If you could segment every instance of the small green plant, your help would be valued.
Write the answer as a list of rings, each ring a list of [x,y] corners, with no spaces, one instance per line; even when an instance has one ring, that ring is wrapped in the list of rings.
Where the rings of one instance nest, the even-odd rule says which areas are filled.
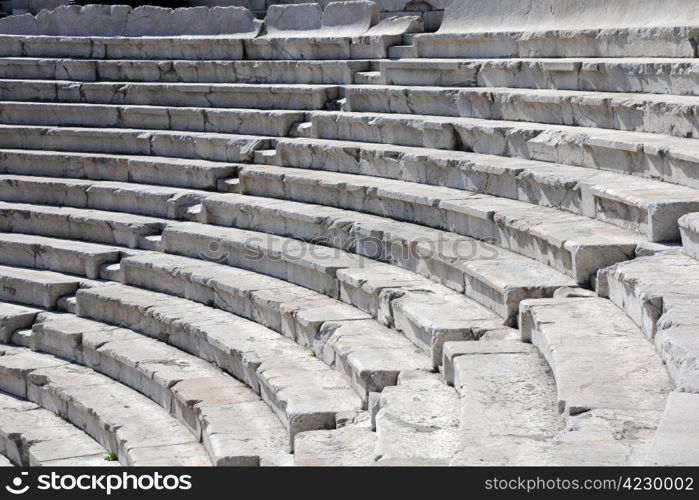
[[[105,455],[104,460],[109,462],[113,462],[118,460],[118,458],[116,454],[112,452],[108,452],[106,456]]]

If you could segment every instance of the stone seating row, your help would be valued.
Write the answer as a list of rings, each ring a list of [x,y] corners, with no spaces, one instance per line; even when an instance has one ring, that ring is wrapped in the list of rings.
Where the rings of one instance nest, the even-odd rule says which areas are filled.
[[[569,90],[533,89],[517,89],[483,86],[475,88],[390,86],[369,85],[345,86],[342,111],[467,117],[497,120],[506,120],[644,132],[696,139],[699,135],[695,118],[699,104],[699,99],[693,96]]]
[[[186,60],[72,59],[64,58],[25,57],[0,57],[0,78],[78,81],[84,82],[105,81],[192,83],[233,83],[340,84],[353,84],[355,73],[371,70],[372,60],[288,60],[268,61]]]
[[[179,107],[184,106],[226,108],[251,108],[271,110],[303,110],[324,109],[327,102],[339,98],[339,90],[337,86],[321,85],[279,85],[231,84],[137,83],[129,84],[105,82],[95,82],[79,83],[67,81],[43,80],[2,80],[0,84],[0,99],[5,101],[64,102],[95,104],[132,104]]]
[[[699,103],[699,98],[692,96],[659,95],[530,89],[417,87],[364,85],[344,87],[252,84],[210,85],[202,84],[140,83],[134,84],[61,82],[41,80],[0,80],[0,95],[6,99],[0,109],[0,118],[7,124],[90,126],[215,131],[280,136],[287,135],[294,123],[312,120],[303,111],[319,111],[333,106],[338,99],[342,112],[425,116],[426,121],[432,116],[530,122],[545,124],[661,134],[683,138],[697,138],[699,131],[694,119]]]

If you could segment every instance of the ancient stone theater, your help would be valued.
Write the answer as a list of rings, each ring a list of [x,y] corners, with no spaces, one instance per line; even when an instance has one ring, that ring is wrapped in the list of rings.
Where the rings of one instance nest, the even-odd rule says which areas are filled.
[[[699,465],[699,2],[695,0],[369,0],[308,2],[257,0],[183,2],[182,7],[45,0],[2,0],[0,24],[0,462],[10,465],[172,466]]]

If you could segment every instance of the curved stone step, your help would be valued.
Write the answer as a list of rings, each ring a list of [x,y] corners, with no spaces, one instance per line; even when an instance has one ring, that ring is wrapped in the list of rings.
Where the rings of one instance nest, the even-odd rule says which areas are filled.
[[[522,302],[521,323],[522,339],[533,343],[547,360],[556,378],[559,408],[563,412],[572,415],[600,408],[658,413],[664,407],[667,394],[674,389],[667,372],[651,345],[632,321],[610,301],[602,298],[568,298],[564,299],[535,299]]]
[[[370,69],[370,61],[354,60],[273,60],[265,61],[243,60],[236,61],[222,60],[174,60],[170,59],[152,60],[140,58],[136,60],[121,59],[82,59],[19,57],[0,57],[0,79],[44,79],[90,81],[101,81],[209,83],[247,83],[266,84],[273,83],[296,84],[352,84],[354,72]]]
[[[696,333],[699,322],[696,312],[699,280],[699,262],[688,256],[681,250],[674,250],[635,259],[624,265],[620,264],[599,271],[600,295],[607,297],[628,315],[628,316],[655,345],[670,374],[680,390],[690,392],[699,392],[699,344]]]
[[[473,238],[482,239],[544,263],[572,277],[580,284],[588,283],[598,269],[633,257],[637,246],[644,240],[641,236],[603,222],[551,208],[462,190],[366,176],[268,166],[250,166],[240,172],[240,193],[279,198],[340,208],[382,216],[450,231]]]
[[[460,439],[450,465],[550,465],[549,458],[551,450],[564,427],[565,421],[558,415],[555,382],[546,362],[533,346],[513,339],[446,343],[444,350],[444,373],[447,381],[451,381],[461,397],[460,402],[461,417],[458,433]]]
[[[180,466],[211,465],[207,453],[190,431],[154,402],[121,384],[90,369],[72,364],[49,355],[36,353],[20,347],[2,346],[0,360],[0,389],[18,397],[27,399],[50,411],[57,413],[74,425],[84,431],[109,451],[115,453],[123,465]]]
[[[84,276],[90,279],[99,279],[101,266],[117,262],[129,252],[122,248],[82,242],[71,240],[63,240],[39,236],[15,233],[0,233],[0,264],[7,266],[17,266],[21,267],[39,269]]]
[[[463,295],[409,271],[337,249],[253,231],[191,223],[182,223],[163,232],[162,247],[164,252],[196,258],[208,258],[207,249],[217,248],[217,262],[224,263],[235,268],[268,275],[342,301],[396,328],[421,348],[430,351],[435,368],[441,360],[441,346],[446,340],[475,339],[490,330],[503,329],[502,320],[481,305]],[[139,258],[122,262],[125,269]]]
[[[77,311],[79,315],[111,324],[129,327],[134,330],[177,347],[196,356],[215,364],[249,386],[275,411],[287,429],[292,447],[295,434],[308,430],[334,428],[336,414],[361,408],[361,399],[354,394],[342,377],[295,343],[255,323],[229,313],[180,298],[127,286],[114,284],[87,290],[77,296]]]
[[[536,299],[522,302],[520,320],[522,339],[533,343],[547,360],[555,376],[559,410],[583,427],[592,425],[589,430],[602,433],[599,439],[607,442],[607,446],[599,449],[600,443],[591,443],[592,447],[586,452],[581,450],[578,461],[582,461],[587,453],[592,453],[601,462],[603,452],[607,460],[628,460],[627,464],[640,464],[644,458],[660,420],[668,395],[675,388],[662,362],[641,332],[622,311],[609,301],[601,298],[568,298],[564,299]],[[558,460],[570,454],[570,450],[563,450]],[[622,437],[617,434],[622,427],[624,431]]]
[[[695,58],[656,58],[628,57],[618,58],[588,58],[572,57],[552,58],[442,59],[434,58],[391,60],[379,61],[383,83],[391,85],[531,88],[615,92],[633,92],[688,95],[699,95],[696,89],[699,81],[699,64]]]
[[[0,302],[0,343],[9,343],[14,333],[19,330],[23,330],[31,327],[36,317],[42,310],[37,308],[3,302]]]
[[[125,82],[80,82],[56,80],[0,80],[0,99],[7,101],[60,102],[69,103],[122,104],[160,106],[189,106],[211,108],[252,108],[270,110],[305,110],[324,109],[325,103],[340,96],[338,86],[326,85],[260,84],[225,83],[221,84]]]
[[[344,250],[406,269],[463,293],[505,318],[505,323],[511,325],[516,322],[519,301],[525,298],[551,297],[556,288],[575,285],[573,280],[545,265],[481,241],[386,218],[323,206],[237,194],[223,194],[209,196],[203,203],[201,219],[204,223],[247,229],[289,237]],[[344,276],[341,270],[338,275],[342,281]]]
[[[131,182],[193,189],[216,190],[219,180],[236,176],[241,164],[226,162],[214,162],[208,160],[151,156],[127,155],[21,149],[1,149],[0,154],[0,171],[4,174],[73,178],[122,182]]]
[[[269,140],[263,137],[201,132],[186,132],[163,130],[125,129],[0,125],[0,147],[15,149],[36,149],[92,153],[107,153],[162,156],[228,162],[237,162],[251,160],[256,149],[267,149]]]
[[[121,282],[134,286],[171,294],[216,307],[254,321],[296,341],[300,345],[313,351],[315,355],[346,376],[362,399],[366,400],[369,392],[379,391],[386,385],[393,385],[399,372],[405,369],[422,369],[431,367],[428,357],[423,354],[407,339],[398,333],[377,323],[367,313],[321,294],[282,280],[217,263],[173,255],[151,254],[121,261]],[[464,324],[454,333],[461,337],[471,332],[473,324]],[[409,316],[403,322],[418,329],[419,324]],[[404,300],[408,306],[419,298],[408,294]],[[448,332],[436,332],[437,338],[446,337]],[[396,318],[403,318],[405,313],[401,311],[394,313]],[[422,338],[431,338],[429,329],[422,334]],[[438,341],[435,351],[442,345]]]
[[[107,453],[103,447],[83,432],[58,416],[33,403],[0,393],[0,453],[15,465],[27,467],[42,466],[56,467],[65,466],[88,466],[93,467],[117,465],[119,463],[105,460]]]
[[[55,272],[4,266],[0,265],[0,300],[41,307],[45,309],[55,309],[58,301],[61,297],[74,294],[81,285],[82,279]]]
[[[63,179],[52,177],[44,177],[9,175],[0,175],[0,199],[4,202],[12,202],[71,207],[120,212],[173,219],[184,219],[198,216],[198,211],[191,213],[209,193],[201,191],[141,184],[77,179]]]
[[[41,206],[26,204],[0,202],[0,231],[12,232],[117,245],[132,248],[148,246],[148,239],[159,235],[168,221],[154,218],[122,213],[61,207]]]
[[[243,59],[244,47],[240,36],[194,36],[172,37],[163,36],[151,37],[53,36],[13,35],[0,35],[0,55],[15,57],[23,56],[43,58],[67,57],[79,59],[169,59],[206,60],[211,59],[236,60]]]
[[[231,109],[137,105],[12,102],[0,102],[0,121],[4,124],[85,127],[124,128],[141,129],[196,131],[207,132],[275,136],[286,136],[295,123],[305,121],[305,113],[296,111],[243,109]]]
[[[694,96],[546,89],[514,89],[498,87],[465,88],[363,85],[345,87],[346,103],[342,110],[350,112],[391,113],[422,115],[431,115],[531,122],[656,133],[688,138],[699,138],[699,128],[695,116],[699,110],[699,99]]]
[[[464,150],[482,153],[545,161],[639,175],[699,188],[699,180],[696,173],[699,156],[696,140],[639,132],[500,120],[392,114],[334,112],[312,112],[311,117],[313,125],[312,136],[325,139],[387,143],[411,146]]]
[[[381,58],[386,57],[387,49],[380,37],[366,37],[366,43],[355,43],[353,38],[347,37],[341,30],[338,34],[332,32],[333,28],[329,27],[324,35],[320,29],[315,33],[309,33],[305,36],[276,36],[269,38],[265,36],[249,39],[244,42],[245,57],[256,60],[320,60]],[[343,27],[334,27],[340,31]]]
[[[187,426],[203,443],[213,463],[219,466],[253,466],[269,464],[279,465],[289,460],[286,454],[288,435],[279,421],[255,393],[207,362],[160,341],[142,336],[129,329],[115,327],[69,314],[44,313],[39,316],[32,329],[30,344],[32,350],[54,355],[91,368],[149,397]]]

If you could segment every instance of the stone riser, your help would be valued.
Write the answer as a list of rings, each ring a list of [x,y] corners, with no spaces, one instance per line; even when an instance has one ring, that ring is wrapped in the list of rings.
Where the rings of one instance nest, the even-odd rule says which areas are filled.
[[[206,60],[197,61],[177,60],[99,60],[7,58],[0,60],[0,78],[9,79],[72,80],[81,82],[110,81],[181,83],[245,83],[268,84],[278,83],[295,84],[353,84],[354,72],[370,70],[372,62],[368,61],[348,61],[344,60],[332,61],[220,61]]]
[[[352,212],[251,196],[225,195],[205,200],[202,209],[202,222],[257,231],[295,238],[344,250],[349,249],[354,253],[411,271],[463,293],[505,318],[505,324],[512,325],[516,322],[519,301],[525,298],[550,297],[558,287],[574,286],[574,281],[534,261],[530,261],[486,243],[412,225]],[[369,305],[372,314],[376,314],[376,307]],[[316,217],[307,217],[312,212]]]
[[[521,90],[492,88],[476,89],[373,86],[353,86],[345,89],[346,103],[342,109],[351,112],[394,113],[421,115],[434,115],[543,123],[559,125],[603,128],[663,134],[686,138],[699,138],[699,125],[695,117],[699,112],[699,99],[687,96],[665,96],[550,90]]]
[[[282,112],[250,110],[193,108],[178,108],[147,106],[97,105],[79,104],[28,103],[4,102],[0,104],[0,123],[4,124],[79,127],[120,128],[193,131],[272,136],[287,136],[295,123],[305,121],[305,114],[297,112]]]
[[[13,232],[115,245],[131,248],[144,248],[149,238],[153,238],[160,234],[166,225],[167,221],[128,214],[66,208],[46,207],[23,204],[0,203],[0,231]]]
[[[86,433],[105,448],[117,455],[122,465],[163,465],[198,466],[211,465],[208,455],[188,429],[174,419],[154,402],[116,382],[87,368],[77,366],[48,355],[32,352],[27,349],[12,347],[3,347],[4,355],[0,361],[1,368],[0,389],[20,398],[25,398],[59,415]]]
[[[0,150],[0,174],[31,175],[62,178],[87,179],[98,181],[130,182],[192,189],[215,190],[219,180],[237,176],[239,165],[228,163],[211,162],[204,160],[181,159],[151,156],[114,155],[49,151],[39,150]]]
[[[202,441],[214,465],[221,466],[257,466],[265,462],[273,464],[285,459],[288,436],[278,419],[252,391],[206,362],[161,342],[141,336],[131,330],[115,328],[105,324],[78,318],[72,315],[44,315],[33,327],[30,341],[32,350],[58,356],[101,373],[146,396],[175,417]]]
[[[267,149],[270,141],[263,137],[197,132],[163,131],[126,129],[61,128],[4,125],[0,125],[0,147],[7,148],[37,149],[74,152],[90,152],[119,154],[165,156],[176,158],[199,159],[227,162],[243,162],[251,160],[256,149]]]
[[[0,175],[0,201],[38,204],[120,212],[173,219],[189,218],[194,215],[188,213],[206,197],[208,193],[189,190],[183,190],[128,183],[97,182],[73,179],[67,180],[62,179],[25,176]]]
[[[699,80],[699,66],[694,59],[675,60],[671,59],[656,60],[648,59],[625,60],[621,59],[558,59],[451,60],[412,59],[397,61],[384,61],[380,63],[382,83],[398,85],[482,87],[495,87],[620,92],[689,95],[697,95],[697,84]]]
[[[418,224],[492,242],[499,246],[537,260],[573,277],[580,284],[587,283],[598,268],[633,257],[637,245],[642,241],[640,237],[601,222],[539,206],[461,191],[369,177],[319,172],[307,172],[284,168],[255,169],[243,169],[240,179],[240,192],[253,195],[279,198],[351,210]]]
[[[114,83],[110,82],[82,83],[66,81],[40,80],[1,80],[0,85],[0,100],[17,101],[144,105],[158,106],[220,108],[250,108],[270,110],[312,110],[323,109],[328,101],[337,98],[339,90],[336,86],[226,84],[164,83]]]

